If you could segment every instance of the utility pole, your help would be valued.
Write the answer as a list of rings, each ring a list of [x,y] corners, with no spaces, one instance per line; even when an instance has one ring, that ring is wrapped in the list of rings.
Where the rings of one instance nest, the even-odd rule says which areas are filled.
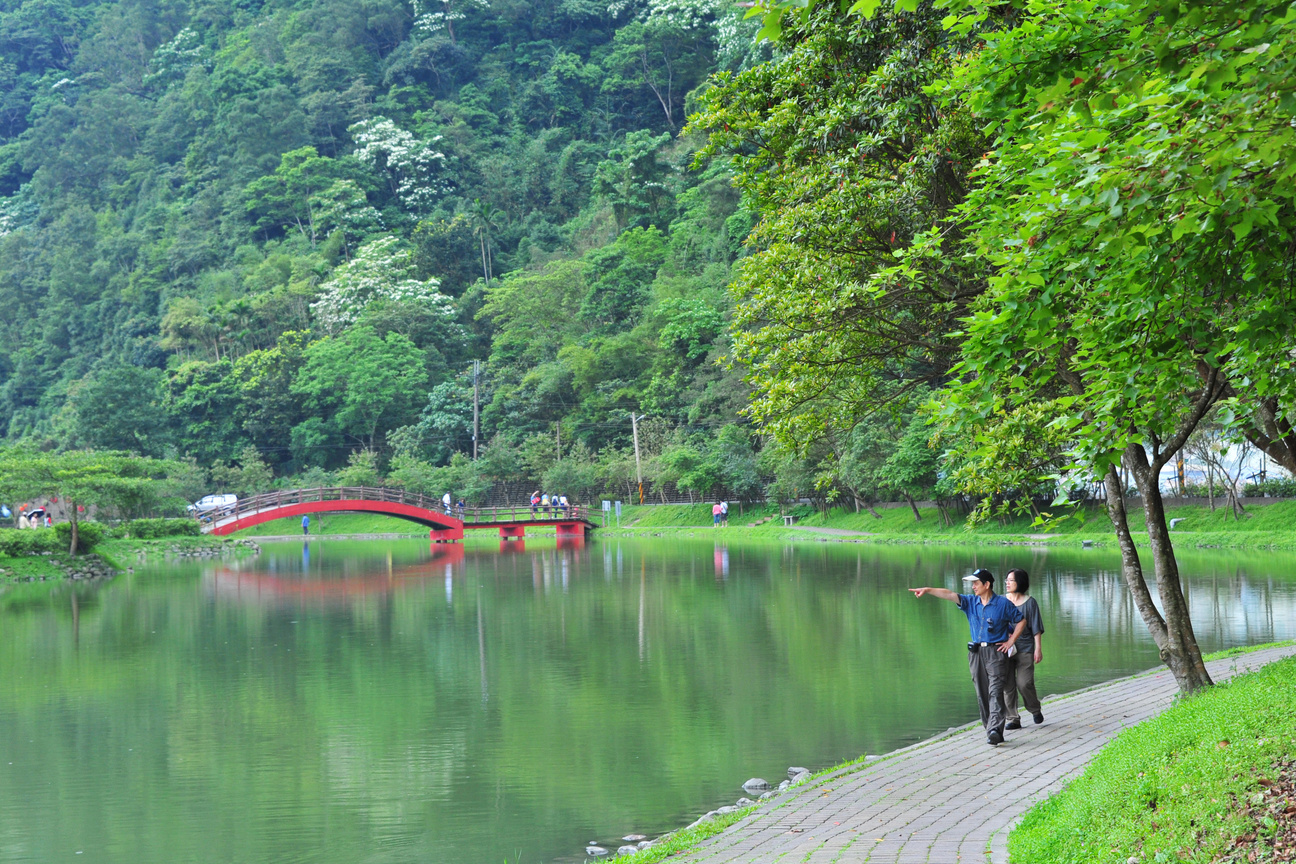
[[[556,440],[557,462],[561,462],[561,421],[558,421],[555,426]]]
[[[478,457],[479,417],[479,405],[480,389],[479,385],[480,369],[480,360],[474,360],[473,375],[473,391],[474,395],[473,416],[473,460],[476,461]]]
[[[640,456],[639,441],[637,433],[637,419],[643,419],[644,415],[640,415],[636,417],[635,413],[631,411],[632,431],[635,451],[636,467],[638,486],[639,504],[643,505],[643,487],[641,461]]]

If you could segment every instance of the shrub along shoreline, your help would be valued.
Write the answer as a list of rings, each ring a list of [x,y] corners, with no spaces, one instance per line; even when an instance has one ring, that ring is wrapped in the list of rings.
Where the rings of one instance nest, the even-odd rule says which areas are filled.
[[[75,556],[69,555],[71,525],[61,522],[51,528],[25,529],[0,529],[0,584],[105,577],[127,569],[122,561],[137,553],[149,551],[161,543],[180,543],[186,547],[205,548],[227,545],[230,541],[200,536],[199,524],[193,519],[177,518],[173,519],[138,519],[111,526],[91,521],[81,521],[78,527],[79,553]]]

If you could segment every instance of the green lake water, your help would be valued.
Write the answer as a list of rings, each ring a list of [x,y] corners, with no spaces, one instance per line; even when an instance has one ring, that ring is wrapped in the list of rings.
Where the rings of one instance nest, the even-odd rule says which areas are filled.
[[[1046,621],[1045,661],[1038,669],[1040,694],[1060,693],[1154,666],[1157,656],[1108,552],[829,544],[717,544],[701,530],[695,539],[598,539],[576,549],[533,540],[522,549],[380,541],[271,544],[254,560],[156,562],[100,586],[24,586],[0,595],[0,861],[156,864],[188,862],[542,862],[583,859],[586,842],[668,831],[742,795],[741,782],[754,775],[778,782],[791,764],[819,769],[866,753],[884,753],[977,717],[966,667],[966,622],[952,603],[911,597],[903,588],[926,584],[956,588],[973,566],[1029,568]],[[1255,553],[1181,556],[1196,627],[1206,650],[1296,637],[1296,555]]]

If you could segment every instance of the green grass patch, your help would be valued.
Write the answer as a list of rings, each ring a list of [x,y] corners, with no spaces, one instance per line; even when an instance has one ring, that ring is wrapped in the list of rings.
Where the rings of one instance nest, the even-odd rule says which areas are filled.
[[[616,861],[630,864],[654,864],[676,854],[690,849],[702,841],[722,831],[758,809],[758,805],[719,815],[694,828],[678,830],[662,837],[654,845],[634,854],[617,857]]]
[[[62,580],[65,575],[63,569],[51,563],[52,556],[34,556],[0,557],[0,584],[4,584],[55,579]]]
[[[1116,538],[1104,507],[1092,505],[1046,532],[1033,525],[1032,518],[1022,517],[1000,521],[994,519],[970,529],[961,515],[953,514],[954,525],[944,525],[936,507],[920,507],[921,520],[917,520],[908,506],[879,508],[877,518],[865,511],[856,514],[852,508],[831,508],[826,515],[805,507],[797,508],[803,515],[796,523],[799,528],[826,528],[858,532],[856,539],[865,542],[917,542],[998,543],[1016,539],[1071,544],[1085,540],[1113,546]],[[1234,520],[1231,513],[1220,507],[1213,513],[1205,503],[1181,505],[1172,501],[1166,508],[1168,518],[1185,518],[1172,533],[1178,548],[1296,548],[1296,500],[1250,506],[1240,520]],[[624,508],[619,530],[613,522],[608,531],[624,530],[639,533],[673,532],[711,527],[710,503],[689,505],[636,506]],[[825,539],[828,535],[785,528],[776,506],[761,505],[732,511],[727,536],[737,539]],[[1146,545],[1145,523],[1142,510],[1132,508],[1128,513],[1137,544]],[[748,524],[772,516],[759,527],[747,528]]]
[[[1247,646],[1239,646],[1203,655],[1203,660],[1210,661],[1245,655],[1257,651],[1271,648],[1284,647],[1296,644],[1296,640],[1286,640]]]
[[[380,514],[366,513],[324,513],[310,515],[310,532],[312,536],[325,536],[343,534],[397,534],[427,537],[428,529],[414,522]],[[302,536],[301,516],[270,521],[237,532],[232,536],[254,538],[260,536]]]
[[[1273,762],[1290,754],[1296,737],[1296,658],[1288,658],[1181,700],[1161,715],[1123,732],[1105,747],[1076,781],[1030,810],[1008,839],[1012,864],[1092,864],[1125,860],[1210,862],[1226,851],[1234,838],[1263,827],[1244,814],[1239,805],[1260,790],[1259,779],[1274,774]]]
[[[712,502],[687,505],[636,505],[623,507],[620,527],[648,528],[659,527],[713,527]],[[777,516],[779,511],[776,505],[741,505],[733,504],[731,508],[729,523],[731,527],[743,526],[769,516]],[[615,527],[617,523],[613,513],[610,526]],[[594,516],[602,516],[595,512]]]

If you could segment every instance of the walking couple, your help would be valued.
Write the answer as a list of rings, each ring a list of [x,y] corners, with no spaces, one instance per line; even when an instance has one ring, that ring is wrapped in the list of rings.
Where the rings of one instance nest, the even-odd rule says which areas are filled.
[[[1022,728],[1017,706],[1019,693],[1035,724],[1040,724],[1044,719],[1034,680],[1034,666],[1042,661],[1042,637],[1044,630],[1037,600],[1029,595],[1029,574],[1023,569],[1011,569],[1005,578],[1005,595],[996,595],[993,589],[994,575],[986,569],[977,569],[971,574],[973,594],[958,594],[947,589],[926,587],[909,590],[917,597],[928,595],[954,602],[967,617],[971,640],[968,644],[969,669],[976,690],[981,719],[991,746],[1004,742],[1004,731]]]

